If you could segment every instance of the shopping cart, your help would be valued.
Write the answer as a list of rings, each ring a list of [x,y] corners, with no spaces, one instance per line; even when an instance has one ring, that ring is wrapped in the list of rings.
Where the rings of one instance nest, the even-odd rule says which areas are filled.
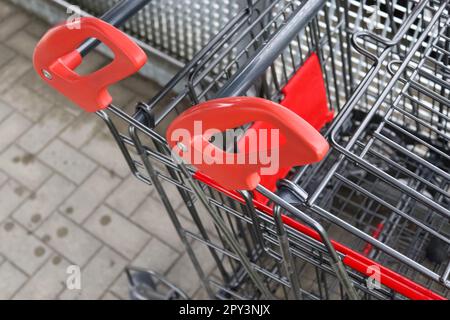
[[[100,24],[118,40],[112,42],[101,34],[85,33],[58,54],[65,55],[89,37],[96,37],[120,54],[127,50],[124,59],[126,68],[119,68],[117,79],[103,79],[102,85],[80,98],[83,86],[74,91],[73,85],[51,71],[58,53],[37,66],[37,70],[45,80],[89,111],[95,111],[105,121],[135,176],[156,188],[210,298],[287,298],[320,299],[353,298],[398,299],[440,299],[448,297],[449,191],[449,134],[446,74],[448,11],[448,1],[379,1],[375,15],[372,2],[334,1],[279,1],[248,2],[186,66],[149,103],[139,103],[134,114],[128,114],[112,104],[104,90],[107,85],[138,70],[145,60],[138,48],[114,30],[96,20],[83,20],[96,26]],[[290,108],[293,123],[300,123],[319,144],[323,142],[313,129],[321,130],[332,146],[323,160],[326,143],[304,161],[287,163],[275,176],[261,176],[260,184],[247,185],[253,192],[232,190],[234,181],[212,166],[199,171],[183,162],[171,149],[164,137],[169,126],[189,123],[189,119],[183,111],[196,104],[195,114],[206,118],[225,98],[226,103],[271,105],[275,114]],[[176,186],[196,227],[183,225],[164,190],[169,183]],[[268,125],[249,117],[238,129],[242,139],[222,148],[231,153],[247,139],[248,129],[265,130]],[[193,245],[203,245],[210,251],[209,264],[198,260]],[[48,36],[38,45],[37,56],[46,54],[52,37]],[[296,156],[295,148],[305,146],[303,142],[287,141]],[[92,48],[91,42],[80,49],[82,56]],[[127,16],[141,8],[135,1]],[[70,57],[65,56],[69,69],[76,67]],[[204,266],[212,264],[216,267],[211,274]],[[68,34],[62,26],[54,34]],[[182,151],[188,146],[171,143]],[[216,127],[225,119],[217,116]],[[175,88],[181,93],[172,97]],[[299,114],[308,124],[297,119]]]

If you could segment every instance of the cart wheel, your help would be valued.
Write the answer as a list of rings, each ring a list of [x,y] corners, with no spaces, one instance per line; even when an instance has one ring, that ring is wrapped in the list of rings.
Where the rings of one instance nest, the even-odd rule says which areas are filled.
[[[162,277],[151,271],[143,270],[135,268],[130,268],[126,270],[130,287],[130,298],[133,300],[185,300],[189,298],[182,290],[169,283]]]

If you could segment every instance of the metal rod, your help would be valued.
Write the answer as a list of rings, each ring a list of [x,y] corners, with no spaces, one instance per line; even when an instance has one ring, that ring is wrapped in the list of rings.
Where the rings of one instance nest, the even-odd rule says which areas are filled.
[[[272,299],[274,298],[268,287],[264,283],[260,276],[253,267],[249,259],[246,255],[240,244],[227,227],[225,222],[220,215],[212,209],[207,198],[204,193],[194,180],[189,170],[183,160],[174,152],[172,152],[172,157],[178,164],[187,181],[197,196],[204,208],[208,211],[214,222],[214,223],[222,233],[225,240],[239,259],[242,265],[249,277],[264,296],[267,299]]]
[[[122,0],[100,17],[100,19],[116,27],[120,27],[130,18],[138,12],[152,0]],[[78,49],[79,53],[84,57],[101,43],[98,39],[89,39],[81,45]]]
[[[324,245],[329,254],[332,261],[332,266],[338,279],[348,296],[352,300],[358,300],[359,298],[357,293],[350,279],[340,258],[331,242],[331,241],[326,231],[321,224],[281,198],[261,185],[256,186],[257,191],[274,202],[279,206],[295,216],[315,230],[319,234]]]
[[[272,38],[259,53],[234,75],[230,81],[220,90],[216,97],[218,98],[234,96],[238,96],[246,92],[251,86],[273,63],[276,59],[288,46],[292,40],[307,24],[317,13],[325,3],[325,0],[310,0],[305,3],[294,15],[291,22],[284,25]]]

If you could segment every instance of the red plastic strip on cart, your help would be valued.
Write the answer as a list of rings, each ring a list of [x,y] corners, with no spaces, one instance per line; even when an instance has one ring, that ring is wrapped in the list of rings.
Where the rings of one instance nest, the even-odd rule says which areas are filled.
[[[312,55],[306,59],[304,63],[290,80],[286,86],[281,90],[284,97],[280,104],[292,111],[305,120],[317,130],[320,131],[325,125],[333,120],[334,113],[328,109],[326,91],[319,59],[314,52]],[[272,192],[276,191],[276,185],[277,181],[286,177],[291,168],[289,167],[283,167],[274,175],[266,175],[261,177],[261,184]],[[271,127],[266,123],[256,122],[250,127],[255,130],[268,129]],[[239,141],[238,146],[239,150],[242,150],[242,145],[248,145],[248,136],[244,135],[244,137]],[[256,193],[255,196],[256,200],[265,203],[268,201],[263,195]]]
[[[382,232],[384,228],[384,222],[382,222],[378,224],[372,235],[372,236],[374,239],[378,239]],[[369,243],[364,247],[362,254],[367,257],[371,252],[373,248],[373,245]]]
[[[304,165],[321,161],[328,151],[329,145],[319,132],[308,123],[289,109],[269,100],[252,97],[232,97],[207,101],[185,111],[172,122],[167,130],[167,140],[172,150],[187,162],[228,189],[239,190],[254,190],[268,170],[276,170],[280,168]],[[272,130],[267,130],[263,136],[259,132],[253,136],[254,143],[249,143],[238,153],[227,152],[211,143],[210,139],[214,134],[238,127],[254,121],[264,122],[271,126]]]
[[[35,69],[44,81],[86,111],[93,112],[106,108],[111,104],[112,98],[108,91],[108,87],[137,72],[148,60],[143,50],[124,33],[113,26],[99,19],[91,17],[83,17],[78,22],[63,24],[53,28],[45,34],[36,47],[33,59]],[[75,70],[82,62],[82,57],[77,49],[82,43],[91,38],[95,38],[107,46],[114,54],[114,59],[111,63],[99,70],[87,75],[79,75]]]
[[[397,273],[389,269],[353,250],[333,240],[332,244],[338,252],[344,256],[343,263],[349,267],[369,277],[372,276],[369,267],[378,267],[380,271],[380,282],[385,286],[412,300],[447,300],[447,299],[424,287]],[[202,182],[235,200],[245,204],[245,202],[241,195],[235,191],[225,189],[213,180],[198,171],[194,177],[198,180]],[[312,229],[284,215],[282,217],[283,222],[290,227],[318,241],[322,241],[320,235]],[[271,208],[259,202],[254,201],[255,208],[272,217],[273,213]]]

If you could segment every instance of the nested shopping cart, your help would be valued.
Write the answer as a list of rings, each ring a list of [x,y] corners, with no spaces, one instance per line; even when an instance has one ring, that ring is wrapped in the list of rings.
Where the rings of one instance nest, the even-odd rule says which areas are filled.
[[[450,156],[448,62],[450,41],[448,1],[319,1],[319,0],[242,1],[240,10],[151,101],[139,103],[132,115],[113,104],[106,87],[137,71],[145,62],[145,54],[128,38],[109,24],[93,18],[82,18],[79,28],[55,27],[40,41],[35,54],[35,68],[44,80],[88,111],[95,112],[104,120],[134,175],[142,181],[156,188],[209,297],[225,299],[444,299],[449,297],[450,189]],[[211,149],[220,154],[236,157],[239,153],[252,154],[262,150],[247,149],[250,132],[279,129],[284,139],[279,149],[281,167],[273,175],[261,175],[261,162],[252,167],[188,163],[186,155]],[[111,65],[83,78],[73,71],[96,43],[93,37],[108,45],[116,57]],[[149,1],[124,1],[102,18],[118,26]],[[184,225],[168,197],[166,186],[175,185],[195,226]],[[172,139],[172,133],[179,129],[193,128],[199,119],[205,124],[199,135],[200,147]],[[206,129],[232,129],[234,141],[215,145],[221,135],[207,134]],[[208,255],[197,256],[197,246],[206,247]]]

